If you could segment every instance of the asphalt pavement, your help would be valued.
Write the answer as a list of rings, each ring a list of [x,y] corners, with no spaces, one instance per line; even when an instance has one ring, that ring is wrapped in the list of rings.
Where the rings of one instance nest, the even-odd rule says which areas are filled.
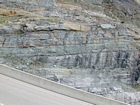
[[[85,102],[72,98],[54,92],[41,88],[38,87],[21,81],[5,76],[0,74],[0,105],[92,105],[92,104]]]

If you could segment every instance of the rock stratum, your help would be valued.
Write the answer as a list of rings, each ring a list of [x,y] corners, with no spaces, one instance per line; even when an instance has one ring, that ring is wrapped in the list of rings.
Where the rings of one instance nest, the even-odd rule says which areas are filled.
[[[139,66],[140,62],[139,60],[140,56],[140,28],[139,30],[140,22],[139,23],[140,15],[140,5],[136,2],[140,1],[128,0],[115,0],[117,1],[109,0],[47,0],[0,0],[0,63],[6,64],[13,67],[17,68],[20,70],[58,82],[87,91],[98,94],[115,99],[128,103],[132,105],[138,105],[140,100],[139,95],[139,80],[140,70]]]

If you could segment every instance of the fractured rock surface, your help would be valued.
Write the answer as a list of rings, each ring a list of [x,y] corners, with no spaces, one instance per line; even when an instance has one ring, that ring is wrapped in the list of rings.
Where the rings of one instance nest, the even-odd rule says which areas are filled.
[[[69,3],[63,2],[59,0],[56,2],[53,0],[42,0],[38,1],[34,0],[30,1],[24,0],[10,0],[10,2],[4,0],[0,0],[0,6],[1,4],[0,13],[0,63],[6,64],[13,67],[26,72],[49,79],[53,81],[61,83],[80,89],[93,93],[99,94],[108,97],[129,103],[139,103],[139,99],[136,99],[136,97],[129,97],[130,93],[135,95],[136,89],[132,88],[130,84],[135,84],[140,82],[137,76],[139,73],[140,56],[139,49],[140,44],[139,42],[140,38],[139,36],[140,30],[135,26],[129,24],[125,24],[121,21],[113,19],[114,18],[107,16],[104,12],[104,8],[100,5],[109,5],[114,2],[102,0],[83,0],[87,2],[75,1],[78,3]],[[119,98],[120,94],[122,96],[121,100]],[[124,3],[124,1],[118,1]],[[127,11],[130,13],[132,11]],[[87,4],[89,3],[93,5]]]

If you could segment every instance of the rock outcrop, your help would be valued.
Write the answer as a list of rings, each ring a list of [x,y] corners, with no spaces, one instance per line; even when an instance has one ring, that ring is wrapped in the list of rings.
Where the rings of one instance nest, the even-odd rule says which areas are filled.
[[[114,98],[115,95],[119,95],[125,93],[131,92],[135,92],[137,89],[132,88],[130,84],[135,84],[140,82],[140,80],[136,77],[140,74],[139,71],[139,60],[140,36],[139,38],[140,31],[138,28],[130,24],[127,24],[114,18],[107,16],[104,10],[109,10],[106,6],[110,5],[113,11],[106,11],[112,14],[118,13],[116,15],[120,16],[119,12],[121,11],[122,5],[120,2],[125,3],[129,1],[124,1],[98,0],[77,0],[69,1],[69,3],[63,1],[66,0],[57,0],[57,3],[53,0],[40,0],[38,1],[34,0],[30,1],[24,0],[10,0],[10,2],[5,0],[0,0],[0,6],[1,4],[0,13],[0,63],[6,64],[13,67],[17,68],[23,71],[27,72],[58,82],[90,92]],[[134,14],[135,9],[128,11],[128,5],[127,8],[127,12]],[[123,102],[131,103],[129,99],[124,99]],[[123,16],[121,17],[125,18],[129,18],[132,16]],[[139,14],[137,14],[136,19],[139,19]],[[131,99],[135,101],[135,97]],[[136,3],[131,1],[131,4]],[[125,94],[124,97],[128,95]],[[119,4],[117,7],[117,3]]]
[[[140,22],[139,24],[140,18],[140,4],[136,3],[136,1],[134,0],[116,0],[114,1],[110,0],[106,1],[108,0],[104,0],[103,5],[105,6],[105,10],[106,14],[114,18],[116,18],[121,19],[119,20],[123,23],[132,23],[134,25],[138,25],[136,26],[140,27]]]
[[[11,6],[13,7],[11,8],[18,6],[25,7],[23,6],[27,7],[25,6],[30,6],[37,7],[35,6],[43,7],[41,6],[45,7],[50,6],[54,6],[55,5],[55,1],[53,0],[0,0],[1,5],[2,4],[6,4],[7,6]],[[12,5],[13,5],[14,6],[12,6]]]

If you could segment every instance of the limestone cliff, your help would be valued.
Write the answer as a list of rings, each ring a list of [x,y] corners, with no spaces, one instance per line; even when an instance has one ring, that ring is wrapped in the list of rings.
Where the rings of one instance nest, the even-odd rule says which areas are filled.
[[[29,1],[25,0],[0,0],[0,62],[19,69],[23,71],[31,73],[48,79],[82,89],[90,92],[99,94],[110,97],[110,96],[115,97],[115,95],[119,95],[126,92],[125,96],[130,97],[128,92],[133,92],[137,91],[136,87],[132,88],[130,84],[135,84],[140,82],[140,81],[134,79],[138,79],[139,71],[139,59],[140,35],[139,37],[140,31],[138,27],[139,25],[139,5],[132,0],[125,0],[123,1],[119,0],[115,1],[107,0],[61,0],[53,1],[55,0],[33,0]],[[134,100],[137,98],[131,97],[132,101],[126,99],[125,101],[128,103],[135,104]],[[129,5],[124,7],[122,6],[128,4]],[[135,4],[135,8],[131,9]],[[131,22],[125,22],[131,20]],[[139,99],[137,99],[137,104]],[[134,23],[130,24],[127,23]]]

